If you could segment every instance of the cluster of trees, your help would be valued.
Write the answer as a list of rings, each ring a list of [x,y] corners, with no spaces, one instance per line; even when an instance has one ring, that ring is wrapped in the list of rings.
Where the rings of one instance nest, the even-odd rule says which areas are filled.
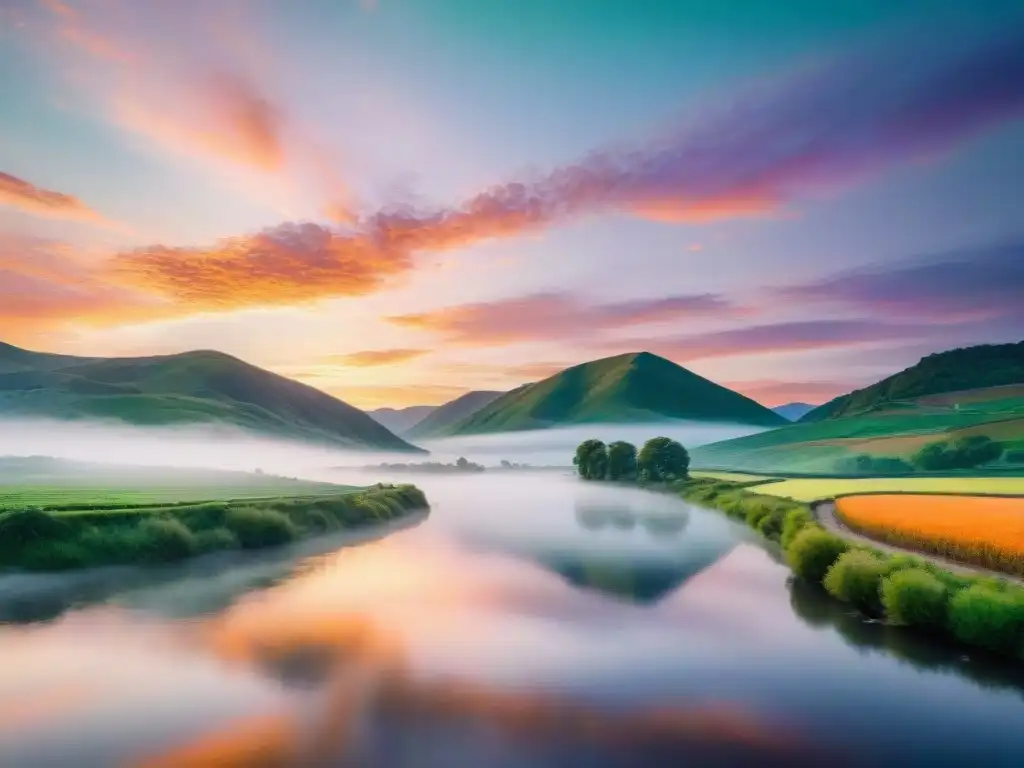
[[[995,461],[1003,454],[1003,446],[987,437],[981,435],[959,438],[951,443],[940,441],[927,444],[913,456],[913,463],[916,468],[926,471],[935,471],[972,468]]]
[[[836,470],[843,474],[882,475],[912,473],[915,467],[909,462],[899,457],[873,456],[866,454],[862,454],[854,457],[850,457],[839,460],[836,464]]]
[[[432,473],[453,473],[458,472],[477,473],[486,471],[484,466],[470,461],[460,456],[454,464],[437,462],[408,463],[384,463],[374,466],[365,467],[369,469],[401,472],[406,471]]]
[[[656,437],[647,441],[639,452],[633,444],[623,441],[616,441],[607,445],[599,439],[586,440],[577,447],[573,462],[580,477],[589,480],[608,480],[619,481],[638,480],[642,482],[664,482],[687,478],[689,466],[689,453],[679,442],[666,437]]]

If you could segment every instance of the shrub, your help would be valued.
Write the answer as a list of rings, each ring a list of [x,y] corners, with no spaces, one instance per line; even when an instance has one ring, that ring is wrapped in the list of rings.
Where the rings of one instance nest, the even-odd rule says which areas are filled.
[[[888,618],[895,623],[934,629],[942,629],[946,620],[948,593],[946,586],[937,577],[923,569],[914,567],[904,567],[893,571],[893,562],[898,556],[891,559],[887,565],[891,573],[881,581],[881,601]]]
[[[240,546],[240,542],[233,532],[223,527],[217,527],[195,533],[195,550],[199,553],[203,553],[231,549],[236,549]]]
[[[238,507],[228,510],[225,521],[225,527],[235,535],[243,548],[257,548],[283,544],[293,540],[298,536],[298,529],[287,516],[277,510],[253,507]]]
[[[141,559],[153,561],[166,562],[184,559],[194,553],[196,546],[194,535],[181,521],[171,518],[153,518],[142,521],[138,526],[136,532],[138,539],[138,552]]]
[[[976,584],[956,593],[949,603],[949,626],[954,636],[963,642],[1014,655],[1021,655],[1024,650],[1024,593],[1018,590],[1010,592],[999,592],[985,586]]]
[[[838,599],[851,604],[860,610],[873,615],[881,613],[881,602],[879,594],[879,587],[886,570],[885,562],[871,553],[861,550],[851,550],[843,553],[837,558],[824,577],[823,585],[830,594]]]
[[[842,553],[848,550],[849,546],[844,540],[816,526],[807,526],[794,538],[785,552],[787,560],[797,576],[813,583],[821,583],[829,569]]]
[[[78,544],[72,541],[39,541],[28,546],[20,553],[19,565],[27,570],[40,571],[60,571],[85,567],[92,564],[89,554]]]
[[[0,559],[18,558],[23,550],[31,544],[58,541],[70,537],[73,532],[68,524],[52,515],[37,509],[23,509],[0,514]]]
[[[813,515],[809,509],[801,506],[792,509],[786,513],[783,524],[780,540],[781,545],[787,549],[796,536],[807,526],[811,525],[814,521]]]

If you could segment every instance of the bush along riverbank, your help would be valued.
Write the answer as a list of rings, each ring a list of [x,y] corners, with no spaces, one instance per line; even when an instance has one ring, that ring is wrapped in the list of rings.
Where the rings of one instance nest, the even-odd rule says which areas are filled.
[[[49,512],[33,509],[8,511],[0,514],[0,568],[39,571],[54,571],[106,565],[162,563],[177,561],[208,552],[231,549],[253,549],[279,545],[313,535],[387,522],[430,507],[422,490],[412,485],[379,485],[367,489],[324,496],[211,502],[160,507],[147,506],[100,510],[72,510]]]
[[[581,479],[636,483],[642,487],[679,493],[683,498],[698,505],[714,507],[752,527],[765,538],[779,544],[794,575],[801,580],[823,587],[831,596],[850,605],[864,615],[1020,659],[1024,659],[1024,589],[1001,579],[956,575],[929,561],[909,554],[888,555],[833,534],[819,525],[809,504],[788,499],[759,494],[749,488],[758,484],[688,476],[689,458],[685,448],[667,438],[654,438],[638,453],[633,445],[587,440],[578,447],[573,462]]]
[[[934,634],[1024,660],[1024,589],[1001,579],[966,576],[952,573],[927,560],[907,554],[888,555],[846,540],[818,526],[810,506],[801,502],[761,495],[746,489],[743,484],[718,480],[691,478],[671,485],[684,498],[696,504],[714,507],[746,523],[782,547],[785,558],[796,577],[821,586],[834,597],[850,605],[866,616]]]

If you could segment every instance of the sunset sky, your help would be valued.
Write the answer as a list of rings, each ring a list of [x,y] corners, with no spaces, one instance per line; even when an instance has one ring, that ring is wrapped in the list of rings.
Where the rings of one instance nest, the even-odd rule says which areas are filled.
[[[649,349],[770,405],[796,400],[820,402],[950,347],[1024,338],[1024,2],[917,0],[557,0],[0,0],[0,340],[38,350],[87,355],[149,355],[212,347],[325,390],[363,408],[439,403],[470,389],[507,389],[584,360]]]

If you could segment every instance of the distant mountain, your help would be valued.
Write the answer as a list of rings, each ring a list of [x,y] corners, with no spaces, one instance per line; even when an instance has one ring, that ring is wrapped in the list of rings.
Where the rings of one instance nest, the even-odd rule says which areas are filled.
[[[448,435],[453,427],[506,393],[499,391],[470,391],[453,400],[438,407],[418,423],[409,429],[407,436],[411,439],[421,439]]]
[[[796,421],[818,406],[798,402],[794,402],[772,408],[771,410],[778,414],[788,421]]]
[[[705,379],[665,359],[647,352],[620,355],[577,365],[539,382],[526,385],[505,394],[451,427],[446,434],[466,434],[538,429],[590,422],[653,422],[673,419],[771,426],[786,424],[785,419],[749,398]]]
[[[967,390],[1024,383],[1024,340],[1016,343],[995,345],[982,345],[956,349],[924,357],[915,365],[870,386],[836,398],[812,410],[801,418],[800,422],[814,422],[866,413],[889,407],[898,402],[911,400],[925,396]]]
[[[39,353],[0,343],[0,417],[30,416],[63,419],[114,419],[137,425],[201,424],[224,424],[278,437],[334,444],[350,448],[398,451],[422,451],[401,439],[361,411],[321,391],[254,366],[226,354],[213,351],[195,351],[172,355],[130,358],[90,358]]]
[[[388,408],[382,408],[366,412],[372,418],[396,434],[400,435],[405,433],[436,410],[438,406],[425,406],[412,406],[400,409]]]

